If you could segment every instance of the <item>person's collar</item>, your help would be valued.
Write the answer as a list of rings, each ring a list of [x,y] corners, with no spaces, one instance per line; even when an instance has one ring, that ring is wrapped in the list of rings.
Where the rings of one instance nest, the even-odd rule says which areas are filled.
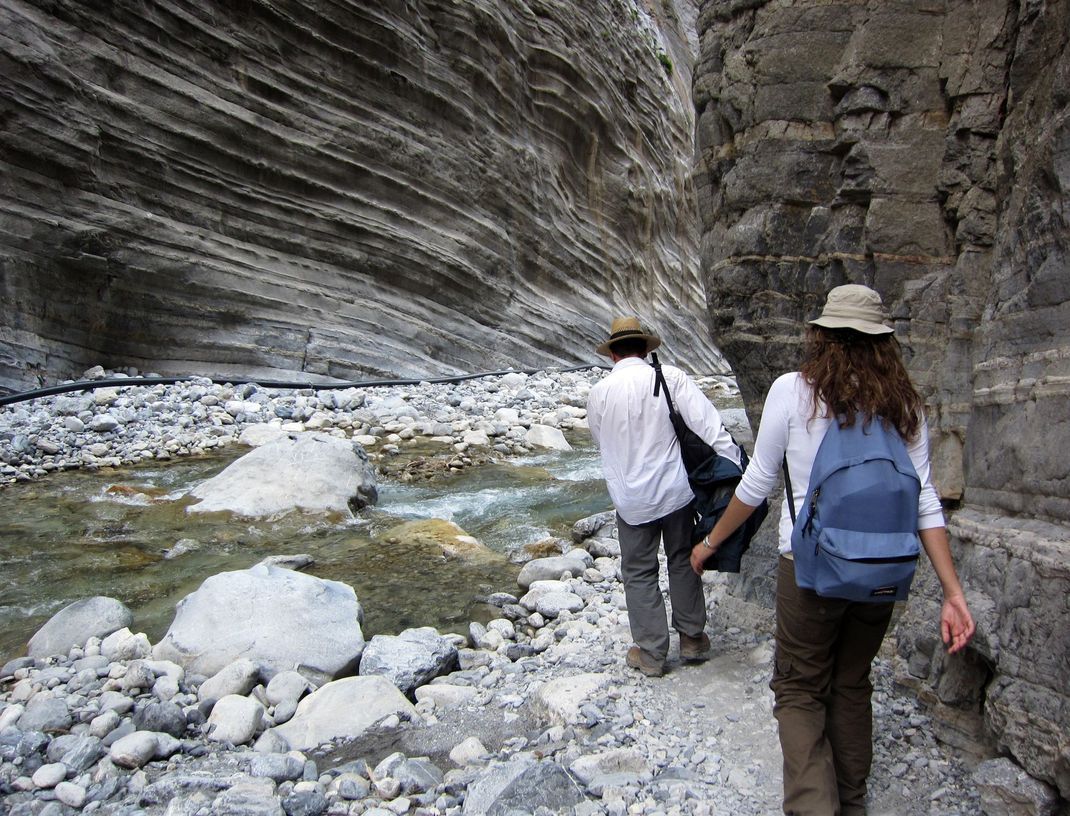
[[[644,359],[639,357],[625,357],[613,365],[613,370],[638,365],[648,365]]]

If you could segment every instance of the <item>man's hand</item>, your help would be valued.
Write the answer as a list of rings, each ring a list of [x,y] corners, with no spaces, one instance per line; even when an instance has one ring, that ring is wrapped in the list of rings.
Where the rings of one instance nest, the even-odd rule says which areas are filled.
[[[691,566],[695,573],[701,576],[704,571],[704,561],[717,551],[705,545],[708,539],[704,539],[693,547],[690,557]]]

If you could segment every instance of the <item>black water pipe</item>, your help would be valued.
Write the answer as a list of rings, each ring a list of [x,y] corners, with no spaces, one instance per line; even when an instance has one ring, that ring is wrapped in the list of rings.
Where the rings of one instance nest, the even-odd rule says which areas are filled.
[[[499,376],[511,373],[534,374],[552,369],[548,368],[518,370],[514,369],[448,377],[385,380],[327,383],[276,382],[242,378],[224,378],[219,381],[231,385],[254,384],[264,388],[329,390],[383,386],[416,385],[423,383],[452,383],[492,376]],[[0,407],[20,402],[76,391],[89,391],[105,387],[118,387],[162,385],[170,385],[193,380],[194,376],[178,377],[134,377],[72,382],[8,395],[0,397]],[[570,372],[593,368],[610,369],[606,364],[588,364],[564,368],[553,368],[554,372]],[[204,380],[213,378],[196,377]]]

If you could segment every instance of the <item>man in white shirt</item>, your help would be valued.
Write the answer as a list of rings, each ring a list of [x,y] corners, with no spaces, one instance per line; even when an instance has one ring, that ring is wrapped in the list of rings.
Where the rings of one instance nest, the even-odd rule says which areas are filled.
[[[654,370],[643,358],[660,345],[660,338],[643,331],[637,318],[624,316],[613,321],[609,338],[596,349],[615,363],[611,373],[592,388],[587,404],[589,428],[600,449],[608,490],[617,513],[618,536],[622,555],[621,569],[634,645],[628,651],[627,664],[648,676],[662,676],[670,642],[664,602],[659,585],[658,545],[664,539],[673,625],[680,636],[680,653],[683,660],[706,659],[711,644],[705,632],[706,608],[701,579],[690,567],[691,535],[694,526],[693,493],[690,488],[664,395],[654,396]],[[681,369],[666,365],[661,368],[675,406],[690,428],[724,456],[739,464],[740,452],[723,426],[718,412],[697,386]]]

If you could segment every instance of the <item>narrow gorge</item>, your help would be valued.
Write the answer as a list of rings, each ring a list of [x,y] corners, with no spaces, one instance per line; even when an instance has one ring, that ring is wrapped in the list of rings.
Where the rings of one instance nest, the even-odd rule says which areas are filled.
[[[0,1],[0,392],[21,390],[75,376],[95,364],[172,375],[320,380],[436,376],[505,368],[589,364],[613,313],[636,312],[665,338],[664,357],[699,373],[734,372],[755,426],[767,385],[795,364],[802,321],[815,314],[829,286],[860,281],[881,290],[928,408],[936,476],[979,634],[964,658],[947,659],[938,644],[935,580],[926,572],[895,629],[899,684],[913,689],[936,716],[940,738],[975,756],[1008,756],[1062,800],[1070,799],[1070,473],[1064,454],[1070,446],[1070,7],[1062,0],[385,0],[90,3]],[[732,590],[740,616],[769,616],[774,543],[760,541]]]

